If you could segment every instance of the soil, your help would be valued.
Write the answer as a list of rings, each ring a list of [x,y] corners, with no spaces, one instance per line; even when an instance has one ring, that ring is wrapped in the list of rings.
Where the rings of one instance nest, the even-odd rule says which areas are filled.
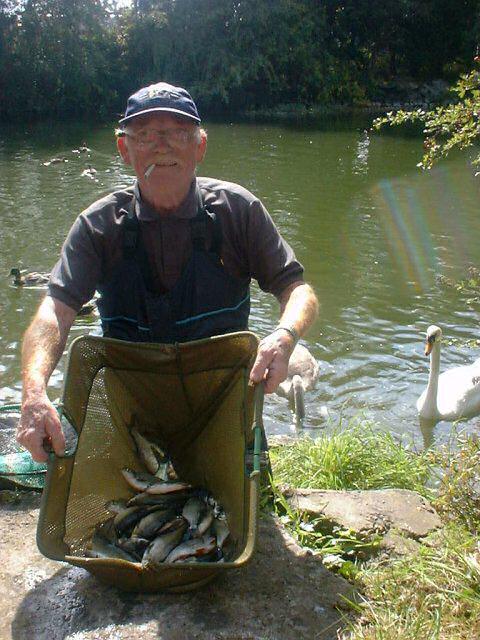
[[[195,591],[182,594],[131,594],[100,583],[85,570],[44,558],[37,549],[35,537],[40,500],[39,493],[23,492],[18,502],[0,504],[1,537],[0,542],[0,640],[191,640],[299,640],[303,639],[336,640],[338,631],[346,626],[343,596],[354,597],[350,584],[323,568],[320,558],[299,547],[274,518],[266,515],[260,519],[258,545],[254,558],[246,567],[227,572],[215,581]]]

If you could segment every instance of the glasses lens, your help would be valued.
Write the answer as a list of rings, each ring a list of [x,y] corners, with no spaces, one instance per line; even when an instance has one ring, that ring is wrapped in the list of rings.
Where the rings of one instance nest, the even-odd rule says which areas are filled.
[[[184,129],[173,129],[162,131],[150,129],[148,130],[141,130],[131,136],[138,145],[143,146],[147,146],[157,144],[161,141],[163,141],[172,146],[185,146],[192,139],[192,133]]]

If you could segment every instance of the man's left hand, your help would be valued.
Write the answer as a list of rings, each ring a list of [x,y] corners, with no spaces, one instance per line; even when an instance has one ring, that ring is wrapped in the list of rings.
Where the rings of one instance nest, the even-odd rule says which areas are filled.
[[[288,364],[290,356],[295,346],[295,342],[293,338],[287,331],[282,330],[278,330],[267,336],[260,342],[255,362],[250,373],[250,380],[253,384],[257,384],[263,381],[265,393],[273,393],[277,388],[280,383],[286,379],[288,371]]]

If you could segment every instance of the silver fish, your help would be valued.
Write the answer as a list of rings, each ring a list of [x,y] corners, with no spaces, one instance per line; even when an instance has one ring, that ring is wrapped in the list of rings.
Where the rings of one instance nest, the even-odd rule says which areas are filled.
[[[213,551],[201,556],[192,556],[175,561],[175,563],[188,563],[186,562],[203,563],[213,562],[220,563],[225,562],[225,559],[221,550],[215,547]]]
[[[174,511],[170,509],[159,509],[152,512],[142,518],[136,525],[132,532],[132,537],[148,538],[152,539],[155,535],[167,522],[172,520],[176,515]]]
[[[213,536],[207,536],[200,538],[195,538],[182,543],[172,550],[165,559],[165,563],[170,563],[185,559],[191,556],[202,556],[208,554],[216,549],[216,538]]]
[[[158,466],[157,472],[155,473],[156,477],[163,481],[165,481],[169,480],[168,471],[168,467],[170,463],[167,461],[168,462],[160,463]]]
[[[201,537],[207,532],[211,525],[214,519],[214,512],[211,507],[207,507],[204,511],[194,533],[194,537]]]
[[[120,536],[128,535],[138,521],[149,513],[149,507],[145,506],[131,506],[133,507],[128,507],[116,515],[113,521],[116,533]]]
[[[123,468],[121,472],[128,484],[133,488],[138,491],[145,491],[149,486],[158,482],[158,478],[151,474],[135,471],[127,468]]]
[[[145,491],[149,494],[155,494],[153,495],[163,494],[180,491],[191,488],[191,485],[185,482],[179,481],[159,481],[146,487]]]
[[[187,491],[183,492],[179,491],[180,492],[168,493],[160,495],[155,495],[144,492],[136,495],[128,501],[127,506],[142,505],[153,505],[176,508],[183,505],[190,495]]]
[[[181,541],[188,525],[185,519],[181,517],[176,519],[168,526],[164,527],[164,531],[157,536],[147,549],[144,554],[142,561],[142,566],[146,567],[153,566],[160,566],[163,561],[168,555]]]
[[[88,557],[101,558],[115,558],[129,561],[130,562],[136,562],[135,558],[121,549],[117,547],[107,540],[97,531],[96,531],[92,537],[91,548],[86,550],[86,554]]]
[[[155,475],[162,480],[167,481],[179,480],[178,475],[175,470],[173,464],[169,459],[159,464],[159,467]]]
[[[212,524],[212,532],[216,537],[217,543],[217,547],[221,550],[230,533],[230,532],[225,518],[215,518]]]
[[[139,561],[141,560],[146,549],[151,542],[151,540],[135,537],[131,537],[129,538],[121,538],[117,540],[117,546],[121,549],[127,553],[131,555]]]
[[[135,428],[132,428],[131,434],[135,442],[139,456],[147,469],[152,474],[156,474],[159,469],[159,461],[150,442]]]
[[[204,509],[204,502],[198,497],[194,496],[187,501],[184,506],[182,512],[182,516],[188,521],[190,530],[196,529],[202,512]]]
[[[168,461],[166,469],[167,480],[179,480],[179,477],[171,461]]]

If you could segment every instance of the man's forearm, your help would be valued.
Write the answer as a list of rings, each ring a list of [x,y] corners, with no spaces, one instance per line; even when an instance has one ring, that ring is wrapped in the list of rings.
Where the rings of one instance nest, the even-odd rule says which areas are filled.
[[[250,381],[255,384],[263,381],[265,393],[272,393],[287,376],[289,358],[295,346],[295,333],[302,337],[314,321],[318,313],[318,300],[313,290],[309,285],[299,281],[286,288],[279,297],[281,308],[281,317],[278,326],[285,327],[285,331],[276,330],[261,341],[259,347],[256,360],[250,372]]]
[[[281,311],[281,316],[279,324],[293,327],[299,336],[303,336],[316,319],[318,314],[319,306],[318,300],[311,286],[305,283],[295,283],[284,291],[280,297]]]
[[[31,324],[25,333],[22,350],[22,363],[23,387],[22,402],[27,401],[32,398],[45,393],[48,381],[64,350],[69,330],[75,317],[75,311],[62,303],[47,296],[41,304]]]

